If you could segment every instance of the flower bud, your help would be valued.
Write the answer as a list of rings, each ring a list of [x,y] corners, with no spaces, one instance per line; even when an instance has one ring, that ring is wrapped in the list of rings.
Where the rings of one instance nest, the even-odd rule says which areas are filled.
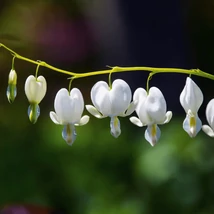
[[[12,68],[9,74],[8,81],[8,85],[6,93],[7,97],[9,102],[12,103],[14,101],[17,94],[17,90],[16,86],[17,82],[17,75],[15,70],[13,69]]]

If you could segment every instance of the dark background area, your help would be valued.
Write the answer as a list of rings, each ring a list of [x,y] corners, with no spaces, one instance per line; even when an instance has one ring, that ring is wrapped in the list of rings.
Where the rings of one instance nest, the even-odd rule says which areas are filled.
[[[47,94],[40,105],[41,115],[36,125],[30,124],[27,115],[28,102],[24,93],[24,82],[30,74],[35,74],[36,66],[16,59],[15,68],[18,75],[18,95],[13,105],[9,104],[6,97],[7,79],[11,68],[12,56],[3,49],[0,49],[0,196],[0,207],[8,206],[15,210],[14,205],[35,205],[30,208],[32,213],[42,213],[42,207],[52,208],[63,213],[88,214],[151,214],[155,213],[192,214],[214,214],[214,141],[201,131],[193,140],[181,128],[186,114],[179,103],[179,96],[185,84],[186,75],[176,74],[158,74],[153,77],[150,84],[160,88],[166,98],[168,110],[174,111],[171,123],[161,126],[162,135],[158,144],[153,148],[144,138],[144,128],[139,128],[130,123],[128,118],[121,118],[122,135],[115,140],[109,133],[109,118],[99,120],[91,116],[89,124],[77,128],[78,137],[71,148],[61,138],[62,127],[54,124],[49,117],[49,112],[54,109],[53,104],[55,95],[60,88],[68,86],[67,76],[41,67],[39,73],[46,78],[48,85]],[[155,0],[81,0],[17,1],[0,1],[0,42],[22,55],[37,60],[42,60],[57,67],[76,72],[85,72],[106,69],[106,65],[115,66],[150,66],[159,67],[198,68],[209,73],[213,73],[214,63],[214,0],[167,0],[163,1]],[[128,82],[133,91],[139,87],[146,87],[148,72],[126,72],[112,75],[113,79],[122,78]],[[198,84],[204,94],[204,102],[199,112],[199,116],[205,125],[205,109],[209,100],[214,97],[213,81],[193,76],[193,80]],[[72,86],[77,87],[82,91],[86,104],[90,104],[90,89],[99,80],[108,81],[108,75],[80,79],[73,82]]]

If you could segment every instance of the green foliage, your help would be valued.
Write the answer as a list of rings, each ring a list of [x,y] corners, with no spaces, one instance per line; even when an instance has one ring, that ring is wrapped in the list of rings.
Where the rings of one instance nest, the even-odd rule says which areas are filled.
[[[181,127],[182,121],[174,119],[174,123],[162,127],[162,136],[160,141],[154,148],[144,140],[144,129],[132,126],[124,117],[121,121],[122,133],[118,139],[114,139],[109,132],[109,118],[101,120],[92,118],[88,125],[77,128],[77,140],[70,148],[61,137],[62,126],[56,126],[46,117],[41,117],[38,123],[30,126],[26,116],[26,120],[21,120],[18,130],[16,124],[12,125],[12,118],[7,125],[1,126],[1,134],[2,138],[0,148],[1,161],[0,166],[1,170],[0,185],[1,192],[0,199],[1,204],[21,202],[46,205],[65,209],[70,213],[96,214],[100,213],[107,214],[111,213],[126,214],[156,213],[161,210],[176,213],[212,213],[214,207],[211,199],[214,193],[212,186],[214,159],[211,150],[213,144],[202,132],[194,139],[190,139]]]

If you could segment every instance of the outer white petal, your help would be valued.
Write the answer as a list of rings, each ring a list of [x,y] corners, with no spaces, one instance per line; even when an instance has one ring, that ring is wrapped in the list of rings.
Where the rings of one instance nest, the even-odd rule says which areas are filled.
[[[82,115],[84,108],[84,102],[82,94],[80,90],[76,88],[73,88],[70,92],[70,100],[73,111],[72,114],[72,120],[76,122],[77,121],[79,121]]]
[[[134,112],[136,107],[135,103],[133,102],[131,102],[130,105],[129,105],[127,110],[123,113],[118,116],[124,117],[128,116]]]
[[[167,111],[165,116],[165,120],[162,124],[168,123],[171,119],[172,117],[172,111]],[[160,122],[160,124],[161,124],[161,123]]]
[[[31,75],[26,79],[25,86],[25,93],[30,103],[35,103],[39,104],[44,97],[46,93],[47,89],[47,84],[45,78],[42,76],[40,76],[36,79],[33,75]]]
[[[145,100],[139,103],[138,106],[138,112],[136,112],[139,118],[142,123],[142,124],[146,125],[150,125],[154,123],[153,119],[150,117],[147,111],[147,108],[145,104],[146,102],[146,98]]]
[[[130,121],[134,124],[140,127],[144,126],[143,125],[141,121],[136,117],[135,118],[134,116],[130,118]]]
[[[214,137],[214,133],[213,129],[209,126],[208,125],[204,125],[203,124],[202,129],[208,136],[213,137]]]
[[[180,102],[182,106],[186,112],[187,113],[190,108],[194,114],[198,112],[198,110],[200,107],[203,101],[203,94],[201,90],[200,89],[190,77],[187,77],[186,82],[186,84],[182,92],[181,93],[180,98]]]
[[[80,119],[83,111],[84,105],[83,98],[81,93],[78,88],[77,90],[76,88],[72,89],[69,96],[68,90],[64,88],[62,89],[60,89],[56,95],[54,105],[56,113],[61,122],[61,124],[65,124],[69,123],[73,124],[78,123],[78,122]]]
[[[90,105],[86,105],[86,108],[88,112],[97,118],[99,118],[99,119],[107,117],[108,116],[105,116],[101,115],[101,114],[94,106]]]
[[[211,99],[206,108],[206,117],[209,124],[214,131],[214,99]]]
[[[88,123],[90,118],[88,115],[84,115],[80,120],[79,123],[75,124],[76,126],[80,126],[84,125]]]
[[[146,111],[150,118],[152,118],[152,121],[157,124],[165,121],[166,107],[166,102],[162,93],[157,87],[151,87],[149,91],[149,94],[144,104],[146,109]]]
[[[109,91],[110,90],[108,85],[107,83],[103,81],[99,81],[92,87],[91,92],[91,98],[92,102],[97,110],[103,114],[104,116],[108,116],[111,115],[111,105]]]
[[[147,94],[146,90],[142,88],[137,88],[139,89],[136,89],[133,95],[133,100],[136,104],[136,112],[139,116],[139,110],[140,106],[139,108],[141,102],[144,102],[147,96]]]
[[[56,124],[61,124],[59,119],[55,112],[51,111],[50,113],[50,117],[52,121]]]
[[[116,116],[126,111],[130,104],[131,100],[131,90],[129,86],[124,80],[118,79],[114,81],[112,85],[112,88],[109,93],[110,93],[111,110],[111,114],[112,116]]]
[[[145,132],[145,139],[153,146],[157,143],[161,135],[161,132],[159,128],[156,124],[154,124],[152,125],[147,127],[146,131]]]

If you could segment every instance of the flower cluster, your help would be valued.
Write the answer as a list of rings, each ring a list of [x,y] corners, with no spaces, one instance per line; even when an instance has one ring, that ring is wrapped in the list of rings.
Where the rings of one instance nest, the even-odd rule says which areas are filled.
[[[146,91],[144,88],[139,88],[134,92],[132,101],[132,93],[128,84],[123,79],[117,79],[109,86],[106,82],[102,81],[97,82],[91,89],[91,100],[93,105],[85,105],[81,91],[76,88],[69,90],[63,88],[58,91],[55,98],[54,105],[55,112],[51,110],[50,115],[51,120],[56,124],[64,126],[62,133],[62,137],[66,141],[68,145],[72,145],[77,136],[75,126],[81,126],[87,124],[89,121],[89,116],[87,115],[82,116],[85,107],[90,114],[100,119],[108,117],[110,118],[110,134],[116,138],[121,134],[121,127],[119,117],[124,117],[129,116],[135,111],[137,117],[135,116],[130,117],[129,120],[135,125],[139,127],[147,126],[144,136],[146,140],[153,146],[157,143],[161,135],[160,129],[158,125],[162,125],[168,123],[172,117],[172,112],[167,110],[166,101],[161,91],[156,87],[152,87]],[[201,129],[209,136],[214,137],[214,98],[207,104],[206,115],[209,125],[202,125],[202,123],[198,116],[198,111],[203,101],[203,93],[193,80],[189,77],[187,77],[185,85],[180,95],[180,102],[186,113],[186,117],[183,123],[183,129],[187,132],[190,137],[195,137]],[[25,93],[30,104],[28,111],[29,118],[32,123],[36,122],[40,114],[39,104],[45,96],[47,89],[47,84],[45,78],[42,76],[37,77],[37,76],[30,75],[25,82]],[[17,93],[16,89],[17,79],[17,75],[14,69],[10,71],[8,83],[7,94],[9,102],[13,102]]]

